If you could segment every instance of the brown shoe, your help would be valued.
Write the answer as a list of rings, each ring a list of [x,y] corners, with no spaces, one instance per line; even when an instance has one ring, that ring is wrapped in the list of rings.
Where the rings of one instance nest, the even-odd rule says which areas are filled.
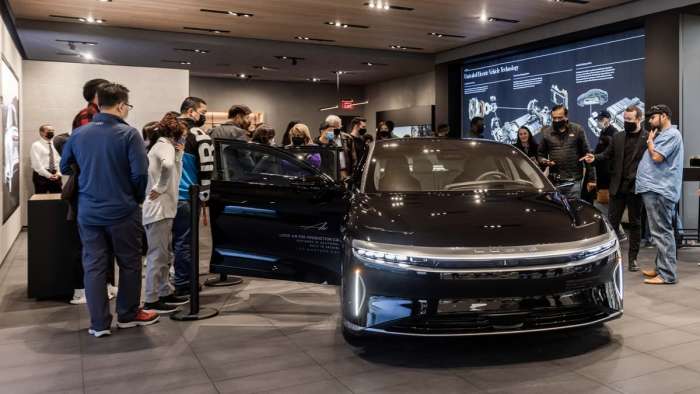
[[[658,276],[652,278],[646,279],[644,281],[645,284],[658,285],[671,284],[673,283],[665,282],[660,276],[656,275]]]
[[[654,278],[658,276],[656,271],[654,270],[642,270],[642,273],[645,277],[650,278]]]

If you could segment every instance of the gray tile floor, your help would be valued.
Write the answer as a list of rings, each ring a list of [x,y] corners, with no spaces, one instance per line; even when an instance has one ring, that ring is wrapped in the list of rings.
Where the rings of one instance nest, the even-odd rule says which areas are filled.
[[[206,289],[202,294],[202,303],[221,309],[220,317],[198,322],[181,323],[166,318],[154,326],[118,331],[112,337],[97,339],[88,336],[86,307],[56,302],[38,302],[26,299],[26,234],[22,234],[0,270],[0,392],[5,393],[259,393],[312,393],[389,392],[461,393],[476,392],[503,393],[700,393],[700,266],[700,251],[681,250],[680,283],[675,286],[657,287],[641,285],[640,274],[625,273],[625,316],[600,328],[552,334],[454,340],[387,340],[371,351],[358,351],[345,344],[339,332],[337,288],[251,278],[235,288]],[[642,261],[651,261],[654,249],[644,249]],[[209,248],[205,240],[204,258]]]

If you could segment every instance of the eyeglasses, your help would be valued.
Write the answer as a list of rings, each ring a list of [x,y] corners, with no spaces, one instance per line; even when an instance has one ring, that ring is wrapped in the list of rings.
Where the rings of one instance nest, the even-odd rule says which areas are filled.
[[[135,109],[134,108],[134,106],[130,104],[126,103],[124,104],[131,110]]]

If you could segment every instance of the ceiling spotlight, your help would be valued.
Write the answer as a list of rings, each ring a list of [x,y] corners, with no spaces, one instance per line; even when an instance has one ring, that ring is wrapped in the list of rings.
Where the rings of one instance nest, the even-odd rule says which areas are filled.
[[[312,82],[316,83],[321,81],[321,79],[316,77],[312,77],[314,78],[307,78],[307,80]]]
[[[432,33],[428,33],[428,35],[439,38],[459,38],[461,39],[466,38],[465,36],[461,35],[456,35],[443,33],[431,32]]]
[[[486,22],[488,19],[488,18],[486,14],[487,13],[482,13],[479,18],[482,22]]]
[[[249,18],[254,16],[254,14],[242,12],[227,10],[202,9],[199,10],[202,12],[220,14],[233,16],[236,17],[240,17]]]
[[[87,53],[80,54],[82,55],[80,56],[89,61],[94,60],[94,55],[91,53],[85,52]]]
[[[340,21],[329,21],[324,23],[327,25],[332,26],[340,28],[351,28],[366,29],[370,28],[368,27],[370,26],[353,24],[343,23]]]

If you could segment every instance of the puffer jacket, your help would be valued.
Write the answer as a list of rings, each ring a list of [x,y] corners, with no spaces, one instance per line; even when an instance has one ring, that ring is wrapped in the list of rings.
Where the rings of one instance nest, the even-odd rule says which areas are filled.
[[[586,164],[578,160],[591,151],[584,130],[579,124],[569,122],[565,130],[561,132],[556,131],[550,126],[544,127],[541,132],[542,136],[542,141],[539,146],[538,156],[541,163],[547,160],[555,161],[556,165],[549,171],[559,174],[562,179],[581,180],[584,175],[583,169],[586,168],[588,182],[596,182],[596,174],[595,167]]]

